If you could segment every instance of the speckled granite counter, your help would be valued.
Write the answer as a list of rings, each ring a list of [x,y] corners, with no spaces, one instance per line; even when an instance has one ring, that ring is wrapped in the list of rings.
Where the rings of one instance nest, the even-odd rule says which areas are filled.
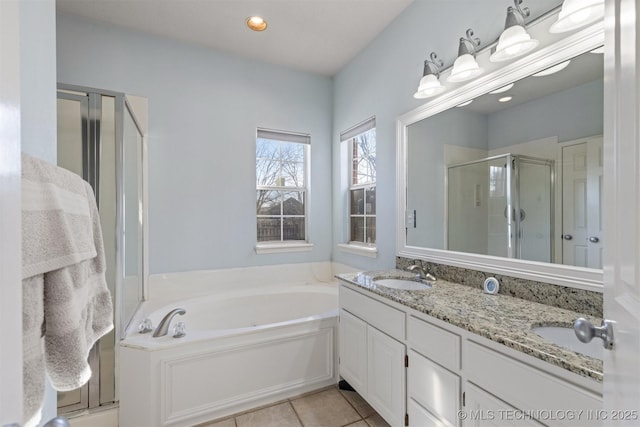
[[[531,327],[542,326],[572,326],[577,317],[584,317],[599,325],[602,320],[568,310],[524,300],[505,295],[488,295],[478,289],[442,280],[434,282],[432,288],[424,291],[411,291],[389,288],[375,283],[376,279],[396,277],[407,278],[415,278],[413,274],[400,270],[387,270],[389,271],[341,274],[336,277],[373,293],[511,348],[602,383],[603,371],[602,361],[563,348],[547,341],[532,331]]]

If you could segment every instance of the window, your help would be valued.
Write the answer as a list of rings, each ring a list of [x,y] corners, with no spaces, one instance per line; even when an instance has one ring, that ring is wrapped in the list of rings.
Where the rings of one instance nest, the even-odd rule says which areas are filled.
[[[257,195],[256,204],[257,226],[257,243],[305,243],[307,239],[306,224],[307,184],[307,162],[310,139],[309,135],[258,129],[256,144],[256,185]]]
[[[341,140],[349,142],[349,150],[349,243],[371,246],[375,246],[376,240],[376,140],[375,117],[368,120],[341,134]]]

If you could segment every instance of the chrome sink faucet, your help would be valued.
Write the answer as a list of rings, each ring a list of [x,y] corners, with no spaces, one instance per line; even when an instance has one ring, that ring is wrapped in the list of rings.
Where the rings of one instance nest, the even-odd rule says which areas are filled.
[[[436,281],[437,279],[436,278],[431,272],[416,264],[415,264],[408,267],[406,271],[416,272],[416,278],[420,280]]]
[[[175,308],[165,315],[156,328],[153,333],[151,337],[161,337],[167,335],[170,324],[172,319],[177,315],[182,315],[186,314],[186,310],[181,308]]]

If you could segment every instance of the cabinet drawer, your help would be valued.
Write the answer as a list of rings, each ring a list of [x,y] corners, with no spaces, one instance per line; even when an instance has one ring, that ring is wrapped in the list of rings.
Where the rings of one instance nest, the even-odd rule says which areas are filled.
[[[465,389],[466,397],[466,403],[463,415],[465,415],[463,423],[464,427],[485,427],[489,426],[496,427],[526,426],[539,427],[544,426],[524,414],[506,403],[471,383],[466,383]]]
[[[576,411],[584,410],[585,415],[590,410],[602,408],[602,401],[601,397],[568,381],[471,341],[469,340],[463,363],[468,380],[489,391],[497,397],[521,410],[535,410],[551,412]],[[576,425],[576,419],[568,419],[539,420],[546,424],[553,425]],[[589,420],[585,418],[579,420],[580,425],[591,425]]]
[[[421,353],[439,364],[453,371],[458,371],[460,368],[460,336],[438,327],[415,317],[409,315],[407,323],[407,339],[410,347]]]
[[[409,350],[409,365],[407,379],[408,397],[414,400],[438,418],[452,425],[459,425],[459,419],[458,414],[460,398],[460,377],[452,373],[412,350]]]
[[[355,315],[369,324],[399,340],[404,340],[405,334],[404,323],[405,325],[405,313],[401,311],[345,287],[341,285],[339,296],[340,307]]]
[[[410,398],[407,403],[407,411],[409,418],[409,426],[420,427],[450,427],[447,423],[439,420],[431,414],[424,408]]]

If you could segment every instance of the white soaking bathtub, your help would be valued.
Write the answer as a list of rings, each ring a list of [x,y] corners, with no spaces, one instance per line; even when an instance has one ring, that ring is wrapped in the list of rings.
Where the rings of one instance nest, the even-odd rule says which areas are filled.
[[[148,316],[156,327],[165,314],[177,307],[186,309],[186,315],[175,315],[166,337],[153,338],[150,333],[144,335],[131,330],[120,345],[120,427],[161,426],[189,426],[276,401],[337,382],[337,316],[338,312],[337,285],[333,283],[285,286],[268,286],[252,287],[173,302],[151,312]],[[173,338],[173,325],[180,321],[186,324],[186,337]]]

